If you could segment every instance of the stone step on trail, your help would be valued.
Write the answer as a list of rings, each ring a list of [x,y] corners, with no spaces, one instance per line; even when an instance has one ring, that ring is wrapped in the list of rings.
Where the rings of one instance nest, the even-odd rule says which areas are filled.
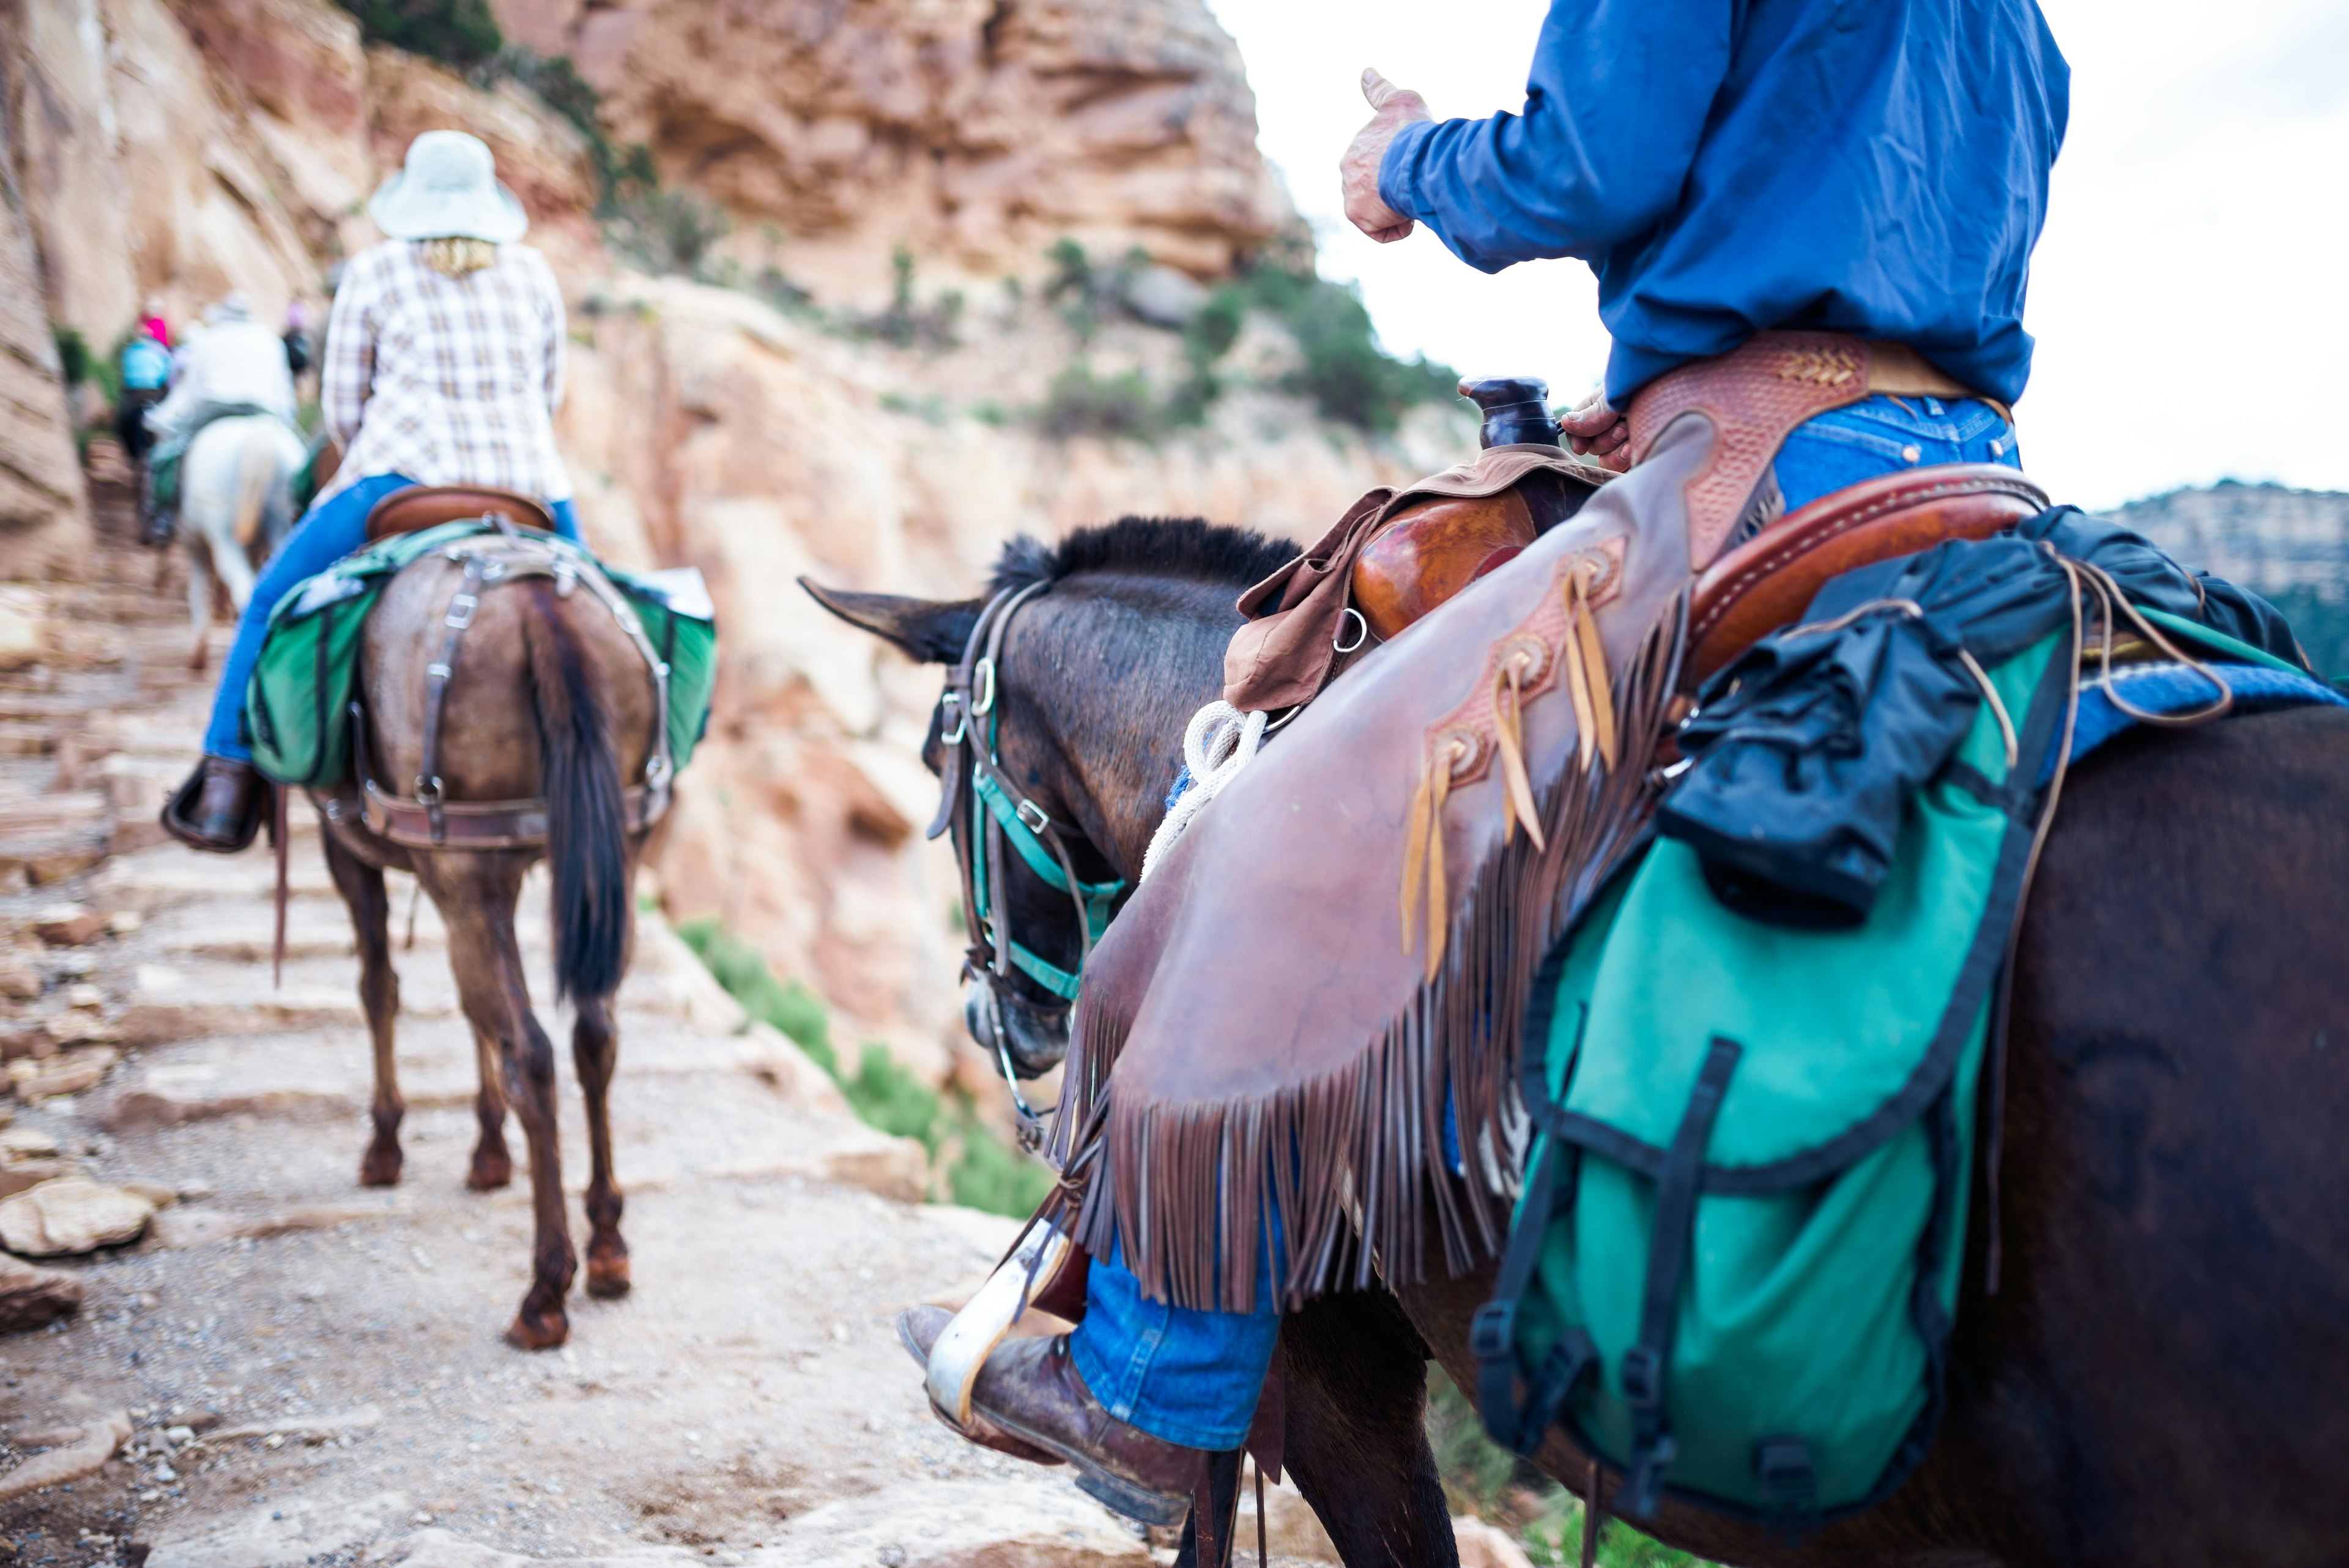
[[[176,904],[210,899],[269,903],[275,886],[274,862],[258,837],[253,849],[233,857],[201,855],[170,842],[109,859],[92,879],[88,901],[109,908],[131,909],[148,916]],[[296,834],[290,846],[289,888],[293,893],[337,898],[314,837]]]

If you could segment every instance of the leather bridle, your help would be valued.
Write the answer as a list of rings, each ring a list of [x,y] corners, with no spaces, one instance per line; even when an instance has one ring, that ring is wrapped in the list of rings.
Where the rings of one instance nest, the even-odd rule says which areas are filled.
[[[942,799],[926,836],[934,839],[952,828],[968,793],[968,830],[954,836],[968,938],[964,976],[979,984],[991,1025],[998,1064],[1010,1087],[1023,1145],[1032,1147],[1040,1137],[1041,1118],[1021,1096],[1009,1053],[1002,992],[1015,970],[1064,1002],[1075,1000],[1084,963],[1110,919],[1112,905],[1127,885],[1123,878],[1090,884],[1080,879],[1060,827],[1001,769],[997,744],[1002,647],[1009,623],[1019,607],[1050,585],[1040,582],[997,593],[981,610],[938,702],[938,728],[945,753],[941,767]],[[1080,957],[1075,970],[1061,970],[1015,939],[1007,896],[1008,846],[1044,884],[1071,897],[1080,937]]]

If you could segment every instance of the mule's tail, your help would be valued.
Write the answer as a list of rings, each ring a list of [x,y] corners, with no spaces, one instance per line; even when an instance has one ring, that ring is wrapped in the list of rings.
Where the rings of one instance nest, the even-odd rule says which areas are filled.
[[[552,870],[557,994],[584,1001],[609,996],[621,979],[628,917],[624,800],[610,708],[586,649],[564,618],[550,584],[541,579],[523,586],[530,608],[525,639],[543,756],[542,791],[548,805],[548,857]]]

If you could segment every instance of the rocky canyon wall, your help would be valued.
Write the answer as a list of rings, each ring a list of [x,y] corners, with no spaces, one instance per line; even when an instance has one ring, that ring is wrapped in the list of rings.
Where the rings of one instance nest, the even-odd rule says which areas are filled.
[[[958,1048],[952,865],[918,836],[936,800],[917,753],[938,679],[822,613],[794,585],[802,573],[852,588],[959,597],[974,592],[1004,540],[1136,514],[1192,514],[1310,538],[1369,484],[1411,477],[1460,456],[1473,428],[1433,409],[1379,441],[1324,421],[1279,389],[1294,344],[1252,321],[1229,354],[1233,389],[1204,423],[1140,441],[1050,438],[1030,414],[1071,364],[1172,379],[1185,364],[1182,337],[1125,318],[1079,321],[1035,287],[1058,237],[1211,281],[1297,226],[1285,195],[1253,148],[1253,107],[1235,49],[1197,0],[938,0],[935,3],[501,0],[507,32],[543,55],[570,54],[604,96],[597,128],[610,147],[646,146],[663,185],[725,214],[731,277],[774,270],[796,286],[785,295],[631,271],[603,241],[595,145],[512,78],[484,89],[442,66],[364,41],[348,14],[324,0],[0,0],[12,181],[0,223],[0,280],[37,276],[47,316],[104,350],[127,331],[140,298],[159,295],[176,321],[233,286],[270,313],[296,298],[322,306],[334,262],[375,239],[363,202],[418,130],[453,125],[489,140],[566,289],[571,314],[570,392],[557,428],[592,543],[624,565],[699,566],[711,584],[722,628],[718,710],[653,861],[671,916],[715,915],[830,1001],[848,1039],[878,1038],[936,1077]],[[0,408],[48,389],[46,460],[0,441],[0,512],[85,527],[41,306],[0,308]],[[919,345],[856,327],[899,284],[889,258],[903,246],[918,303],[960,289],[951,328]]]

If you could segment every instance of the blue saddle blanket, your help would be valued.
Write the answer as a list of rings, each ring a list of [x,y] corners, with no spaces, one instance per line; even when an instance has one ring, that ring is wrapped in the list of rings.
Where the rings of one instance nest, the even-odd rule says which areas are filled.
[[[2306,704],[2349,705],[2349,698],[2336,688],[2308,674],[2251,664],[2227,663],[2210,666],[2233,691],[2231,715]],[[2116,670],[2111,683],[2122,701],[2140,711],[2163,714],[2190,713],[2205,707],[2216,697],[2208,679],[2184,664],[2164,661]],[[2136,716],[2115,704],[2101,682],[2084,677],[2069,758],[2074,763],[2140,722]],[[2054,760],[2052,752],[2042,770],[2042,785],[2052,776]]]

